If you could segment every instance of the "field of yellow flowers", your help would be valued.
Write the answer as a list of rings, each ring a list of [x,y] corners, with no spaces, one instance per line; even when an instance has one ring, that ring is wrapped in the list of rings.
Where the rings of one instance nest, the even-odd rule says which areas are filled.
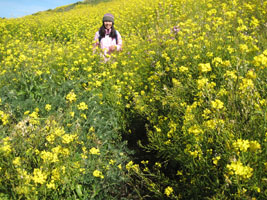
[[[88,4],[81,3],[70,9],[60,8],[16,19],[0,19],[0,187],[0,199],[263,199],[267,199],[267,16],[267,0],[112,0],[100,3]],[[93,36],[102,24],[102,16],[109,11],[115,15],[115,28],[121,33],[123,40],[123,51],[113,54],[108,62],[103,62],[99,49],[95,52],[93,48]]]

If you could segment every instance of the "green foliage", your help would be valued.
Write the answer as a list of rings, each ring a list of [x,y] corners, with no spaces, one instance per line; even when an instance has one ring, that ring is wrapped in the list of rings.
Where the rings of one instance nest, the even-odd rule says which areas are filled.
[[[52,110],[46,105],[46,112],[42,116],[38,109],[32,112],[27,111],[18,123],[11,126],[6,132],[1,144],[1,190],[3,194],[8,194],[10,198],[18,199],[22,198],[31,199],[48,199],[69,198],[74,199],[79,198],[83,199],[94,198],[100,198],[98,199],[120,197],[126,188],[120,186],[127,182],[128,176],[118,166],[124,164],[128,159],[125,143],[121,142],[116,114],[112,109],[100,105],[96,97],[87,95],[82,97],[87,99],[87,109],[83,110],[75,105],[65,102],[66,105],[64,109],[58,109],[57,114],[51,114]],[[97,169],[101,174],[101,176],[94,174]],[[88,117],[88,119],[81,119],[80,115]]]

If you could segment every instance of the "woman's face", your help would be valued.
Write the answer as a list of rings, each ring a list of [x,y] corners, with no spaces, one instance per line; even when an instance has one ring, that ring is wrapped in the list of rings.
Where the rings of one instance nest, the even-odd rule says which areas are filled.
[[[111,29],[112,25],[112,22],[108,21],[104,21],[104,25],[106,29]]]

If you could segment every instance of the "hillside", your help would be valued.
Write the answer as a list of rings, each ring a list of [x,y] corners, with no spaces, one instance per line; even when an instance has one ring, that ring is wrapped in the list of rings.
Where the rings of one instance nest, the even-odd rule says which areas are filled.
[[[89,5],[98,5],[96,4],[112,1],[110,0],[84,0],[82,1],[78,1],[75,3],[70,4],[58,7],[54,9],[50,9],[46,11],[43,11],[35,13],[32,15],[37,15],[41,13],[48,12],[48,13],[55,12],[66,12],[70,10],[74,9],[78,6]]]
[[[108,1],[86,1],[60,7],[55,9],[16,19],[0,19],[0,181],[0,199],[263,199],[267,199],[267,155],[267,124],[266,120],[267,104],[267,24],[266,19],[267,1],[257,0],[212,1],[208,0],[112,0]],[[115,28],[120,32],[123,42],[123,50],[112,54],[107,62],[103,61],[102,50],[93,48],[95,34],[102,24],[102,18],[105,13],[113,13],[115,17]]]

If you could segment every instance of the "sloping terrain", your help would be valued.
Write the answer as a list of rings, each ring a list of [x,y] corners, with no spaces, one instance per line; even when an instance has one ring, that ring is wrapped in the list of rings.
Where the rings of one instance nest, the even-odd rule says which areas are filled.
[[[65,6],[33,15],[15,19],[0,19],[0,195],[1,199],[266,199],[267,187],[266,179],[267,159],[266,153],[267,129],[266,115],[267,107],[267,24],[266,19],[267,1],[257,0],[212,1],[207,0],[114,0],[110,1],[89,1]],[[108,62],[104,62],[100,49],[93,49],[93,38],[101,25],[103,15],[108,12],[115,14],[115,27],[123,37],[123,51],[112,54]]]

